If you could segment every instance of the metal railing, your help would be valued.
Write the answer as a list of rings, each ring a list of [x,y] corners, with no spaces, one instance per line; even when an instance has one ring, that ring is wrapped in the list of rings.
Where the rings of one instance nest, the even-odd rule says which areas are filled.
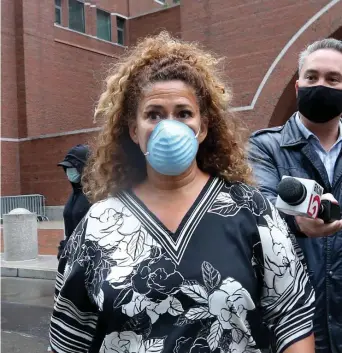
[[[0,214],[2,220],[3,214],[7,214],[12,210],[18,208],[24,208],[32,212],[37,214],[38,221],[47,220],[45,205],[45,196],[38,194],[33,194],[29,195],[5,196],[0,197],[1,201],[1,205]]]

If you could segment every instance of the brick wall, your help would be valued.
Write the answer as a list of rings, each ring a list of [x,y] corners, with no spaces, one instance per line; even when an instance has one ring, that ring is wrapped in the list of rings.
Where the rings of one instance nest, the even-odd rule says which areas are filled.
[[[129,4],[129,15],[130,17],[134,16],[138,16],[155,10],[159,10],[173,5],[173,1],[171,0],[166,0],[164,5],[159,2],[152,0],[142,0],[138,1],[134,0],[128,0]]]
[[[1,4],[1,12],[7,16],[2,16],[1,23],[1,89],[1,125],[2,135],[11,138],[16,138],[18,134],[17,115],[18,111],[17,100],[17,83],[16,58],[16,46],[15,3],[10,0],[3,0]]]
[[[123,51],[121,47],[79,34],[63,28],[54,27],[54,6],[48,6],[39,0],[28,2],[24,1],[24,28],[25,74],[27,129],[28,136],[34,136],[93,127],[92,116],[103,77],[110,63],[115,61],[115,57]]]
[[[2,141],[1,144],[1,195],[7,196],[10,195],[17,195],[21,194],[20,165],[19,143],[15,142],[6,142]]]
[[[90,3],[96,5],[97,7],[109,12],[117,13],[123,15],[127,17],[133,17],[142,15],[148,13],[152,11],[163,9],[167,7],[173,6],[174,4],[173,0],[166,0],[165,5],[160,2],[153,0],[114,0],[116,1],[110,0],[91,0]]]
[[[1,133],[4,137],[17,139],[18,135],[18,106],[17,93],[18,95],[16,61],[17,55],[16,40],[15,3],[10,0],[3,0],[1,4],[1,9],[2,13],[7,15],[2,16],[1,25],[1,89]],[[2,141],[1,146],[1,195],[8,195],[19,194],[21,190],[20,185],[20,172],[19,147],[17,142]]]
[[[123,51],[122,47],[62,28],[54,26],[54,6],[49,6],[43,1],[3,0],[2,11],[7,13],[2,22],[2,138],[22,138],[61,133],[94,127],[93,120],[94,105],[99,96],[103,84],[103,80],[109,67]],[[55,159],[61,157],[74,144],[81,143],[91,135],[84,135],[19,142],[2,142],[2,177],[1,186],[3,196],[24,193],[42,193],[47,196],[48,204],[63,204],[69,192],[67,182],[61,190],[57,190],[63,183],[63,173],[56,166]]]
[[[71,186],[66,177],[62,167],[58,167],[57,164],[62,161],[68,150],[77,144],[91,144],[96,134],[80,134],[74,135],[28,141],[20,142],[21,170],[21,185],[23,194],[39,193],[46,196],[46,201],[48,205],[62,205],[66,202],[67,198],[71,192]]]
[[[62,26],[54,26],[54,7],[41,0],[2,0],[3,17],[1,26],[2,36],[2,137],[13,139],[70,132],[76,130],[93,128],[92,117],[95,103],[101,91],[102,81],[108,68],[123,51],[123,47],[94,38],[96,27],[94,5],[107,11],[134,16],[163,6],[151,0],[89,0],[86,9],[87,16],[86,35],[76,33],[65,28],[68,23],[67,0],[62,0],[63,10]],[[182,0],[181,5],[128,20],[128,43],[133,44],[140,37],[165,29],[187,40],[200,41],[208,48],[226,57],[225,76],[234,91],[234,107],[246,109],[237,113],[251,130],[281,123],[285,121],[295,108],[294,86],[298,53],[309,42],[332,35],[342,40],[341,25],[342,1],[338,2],[311,24],[284,50],[289,41],[318,11],[331,2],[326,0],[251,0],[242,2],[238,0]],[[56,166],[69,148],[76,144],[89,141],[95,134],[79,134],[17,142],[3,140],[1,153],[2,161],[1,180],[2,194],[41,193],[46,196],[48,205],[63,205],[70,192],[70,187],[61,169]],[[278,61],[271,72],[272,64],[278,56]],[[252,103],[258,92],[257,99]]]
[[[152,13],[147,15],[134,18],[129,21],[129,41],[130,45],[134,45],[139,38],[143,38],[148,35],[154,34],[158,34],[162,30],[166,30],[176,36],[181,36],[180,15],[180,6],[176,6],[161,11]]]
[[[232,0],[228,2],[224,0],[200,0],[196,1],[184,0],[181,4],[181,19],[182,37],[186,40],[200,41],[207,47],[226,58],[225,74],[228,82],[232,85],[234,93],[234,107],[241,107],[250,105],[265,75],[275,59],[296,32],[314,15],[330,2],[326,0],[284,0],[280,1],[274,0],[249,1]],[[273,84],[269,81],[262,93],[255,109],[246,111],[239,114],[252,130],[263,127],[268,125],[274,109],[282,93],[295,73],[298,52],[308,43],[317,39],[327,37],[341,26],[341,20],[342,2],[339,2],[306,30],[295,42],[285,60],[280,62],[271,76]]]
[[[129,0],[114,0],[116,1],[110,0],[94,0],[90,2],[98,7],[97,8],[113,13],[117,13],[122,15],[125,16],[129,16]]]

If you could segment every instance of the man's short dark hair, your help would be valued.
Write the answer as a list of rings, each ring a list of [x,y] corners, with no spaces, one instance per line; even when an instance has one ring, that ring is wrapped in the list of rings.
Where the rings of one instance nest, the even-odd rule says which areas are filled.
[[[311,54],[318,50],[325,49],[335,50],[336,51],[342,54],[342,41],[340,40],[335,39],[331,38],[327,38],[327,39],[320,40],[315,42],[311,44],[304,50],[300,53],[298,63],[298,68],[299,72],[300,72],[302,68],[307,57]]]

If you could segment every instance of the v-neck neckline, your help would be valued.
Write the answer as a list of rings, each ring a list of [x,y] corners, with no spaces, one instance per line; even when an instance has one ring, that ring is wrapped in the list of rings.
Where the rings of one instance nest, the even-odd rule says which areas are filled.
[[[166,227],[163,223],[146,205],[131,189],[120,193],[118,196],[119,198],[139,220],[154,238],[165,247],[171,257],[178,263],[182,256],[190,239],[198,224],[216,197],[224,182],[224,181],[216,177],[210,177],[191,206],[182,219],[175,232],[173,232]]]
[[[183,217],[177,228],[174,232],[169,229],[156,215],[155,213],[151,211],[143,201],[134,193],[132,189],[128,190],[127,193],[143,208],[145,212],[149,214],[160,227],[173,239],[177,241],[178,237],[186,222],[190,217],[197,205],[203,198],[214,178],[210,176],[204,185],[193,203]]]

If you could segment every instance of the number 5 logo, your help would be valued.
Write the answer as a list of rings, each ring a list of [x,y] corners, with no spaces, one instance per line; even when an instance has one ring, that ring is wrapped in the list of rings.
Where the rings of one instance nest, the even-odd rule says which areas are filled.
[[[316,196],[311,195],[309,204],[308,208],[307,213],[310,217],[315,218],[317,217],[320,206],[320,202],[321,203],[319,195],[314,195]]]

